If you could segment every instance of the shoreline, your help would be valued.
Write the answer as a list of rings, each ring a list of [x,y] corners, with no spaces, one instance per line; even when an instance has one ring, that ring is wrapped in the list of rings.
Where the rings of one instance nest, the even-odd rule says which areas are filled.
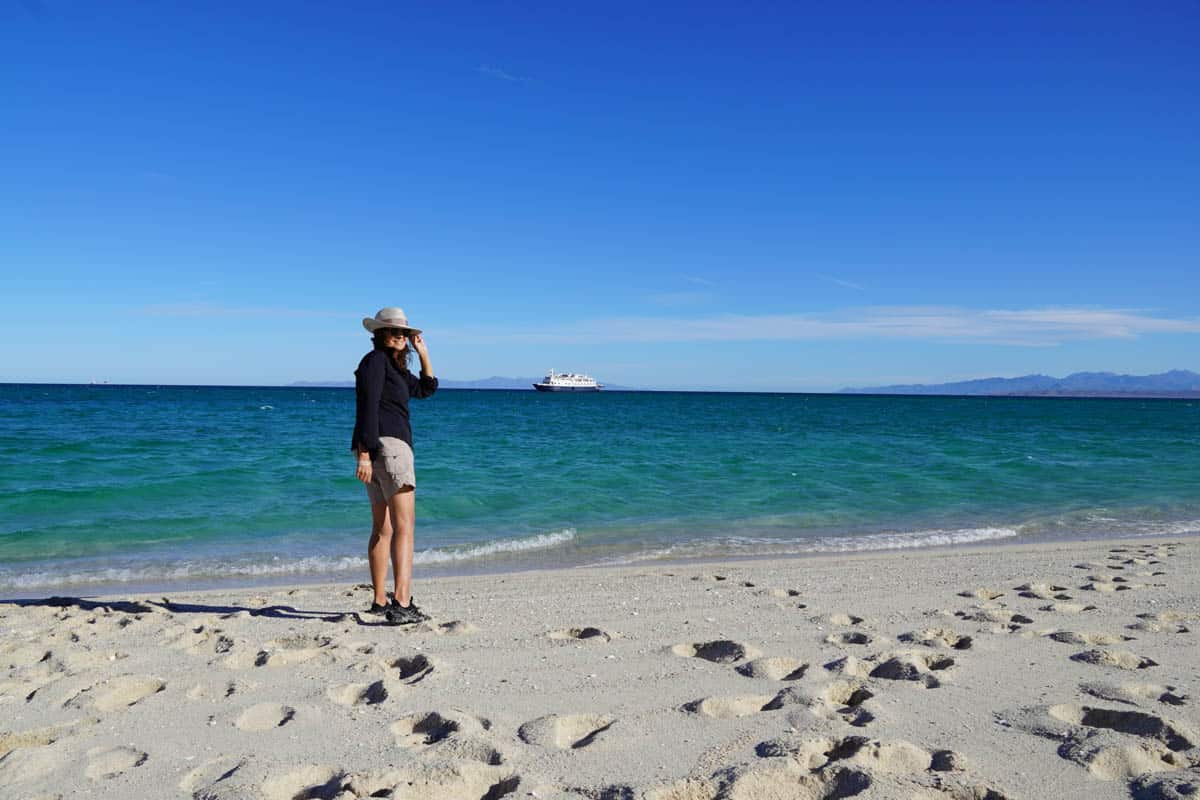
[[[449,800],[476,798],[723,800],[922,797],[927,800],[1170,797],[1169,787],[1200,782],[1200,670],[1195,658],[1200,620],[1200,543],[1193,537],[1142,537],[1125,540],[995,544],[894,551],[417,578],[415,597],[434,618],[418,626],[394,627],[361,613],[370,597],[359,581],[147,595],[0,602],[0,707],[0,794],[37,798],[100,796],[286,800],[296,797]]]
[[[1200,537],[1200,532],[1173,532],[1133,536],[1122,534],[1089,537],[1068,534],[1054,537],[1015,535],[962,543],[885,547],[862,549],[798,551],[775,553],[715,554],[658,558],[649,557],[623,561],[570,564],[558,563],[507,563],[518,559],[469,559],[414,566],[414,583],[429,580],[599,569],[702,566],[708,564],[770,562],[894,554],[965,552],[975,549],[1011,548],[1114,542],[1136,542]],[[0,589],[0,602],[59,596],[98,597],[125,594],[136,596],[169,593],[248,591],[297,587],[320,587],[367,577],[367,564],[364,556],[361,570],[314,573],[219,577],[153,581],[116,581],[34,586],[27,589]]]

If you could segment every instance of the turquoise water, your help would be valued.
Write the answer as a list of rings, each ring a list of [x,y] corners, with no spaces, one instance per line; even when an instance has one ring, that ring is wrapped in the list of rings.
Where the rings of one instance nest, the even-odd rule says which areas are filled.
[[[989,541],[1200,533],[1200,401],[1181,401],[603,392],[588,394],[445,390],[413,407],[418,476],[418,573],[632,562],[664,558],[881,549]],[[0,385],[0,597],[82,586],[154,586],[338,579],[364,575],[369,508],[348,451],[355,402],[352,389]]]

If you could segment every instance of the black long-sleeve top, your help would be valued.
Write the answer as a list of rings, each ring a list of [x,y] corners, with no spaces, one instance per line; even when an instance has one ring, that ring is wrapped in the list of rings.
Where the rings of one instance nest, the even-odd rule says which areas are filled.
[[[409,398],[427,398],[438,389],[437,377],[422,373],[419,378],[406,368],[398,367],[385,349],[375,349],[364,356],[355,372],[356,382],[356,415],[351,447],[356,452],[368,451],[373,458],[378,454],[379,438],[385,436],[399,438],[412,446],[412,434],[409,416]]]

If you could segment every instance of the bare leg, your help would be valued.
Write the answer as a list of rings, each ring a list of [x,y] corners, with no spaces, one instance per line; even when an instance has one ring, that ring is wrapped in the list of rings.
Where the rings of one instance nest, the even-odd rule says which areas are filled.
[[[410,602],[414,544],[415,510],[415,490],[411,487],[405,487],[389,499],[388,506],[394,531],[391,542],[391,552],[395,581],[395,598],[400,605],[408,606]]]
[[[393,547],[394,539],[388,504],[372,504],[372,530],[368,550],[368,557],[375,604],[386,605],[388,601],[386,594],[386,582],[388,566],[389,552]]]

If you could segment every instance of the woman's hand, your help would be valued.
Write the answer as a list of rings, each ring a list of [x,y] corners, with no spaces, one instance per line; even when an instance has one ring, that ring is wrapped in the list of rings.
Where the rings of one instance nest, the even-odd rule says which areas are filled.
[[[410,338],[412,347],[417,353],[420,359],[422,375],[433,376],[434,374],[429,357],[428,350],[423,338],[423,334],[413,334]]]
[[[423,335],[418,333],[411,336],[410,340],[414,350],[423,361],[428,359],[428,352],[427,347],[423,339]]]
[[[357,464],[356,477],[365,484],[370,484],[373,476],[373,471],[371,461],[367,459],[360,458]]]

